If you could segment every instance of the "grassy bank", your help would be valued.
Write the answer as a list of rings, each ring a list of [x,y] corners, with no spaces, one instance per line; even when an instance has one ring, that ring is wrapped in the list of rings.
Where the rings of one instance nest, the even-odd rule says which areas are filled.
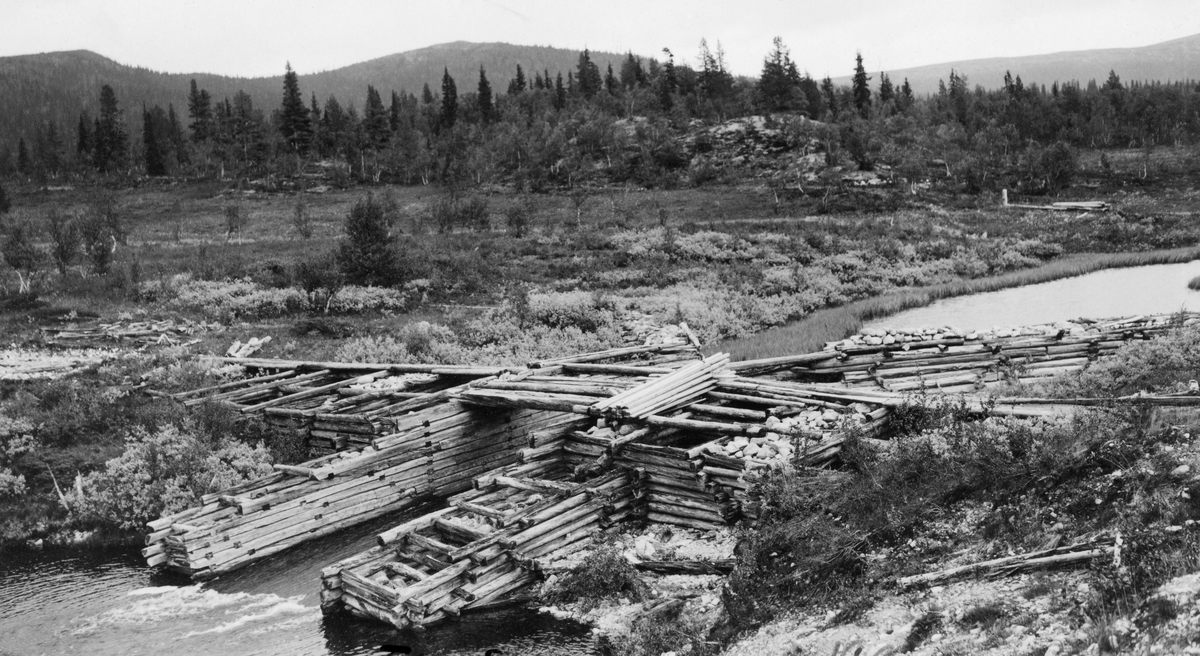
[[[1038,267],[985,278],[964,280],[890,293],[857,301],[836,307],[819,310],[797,321],[744,338],[714,344],[707,349],[712,352],[729,352],[735,360],[757,359],[819,350],[826,342],[842,339],[858,331],[864,322],[893,315],[909,309],[926,306],[940,299],[994,291],[1078,276],[1105,269],[1188,262],[1200,258],[1200,246],[1144,252],[1083,254],[1068,256]]]

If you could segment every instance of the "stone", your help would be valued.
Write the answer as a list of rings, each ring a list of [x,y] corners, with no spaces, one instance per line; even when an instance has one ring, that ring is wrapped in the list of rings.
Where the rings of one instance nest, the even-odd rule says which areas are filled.
[[[1173,469],[1170,473],[1170,477],[1174,479],[1179,480],[1186,478],[1191,471],[1191,466],[1184,464]]]

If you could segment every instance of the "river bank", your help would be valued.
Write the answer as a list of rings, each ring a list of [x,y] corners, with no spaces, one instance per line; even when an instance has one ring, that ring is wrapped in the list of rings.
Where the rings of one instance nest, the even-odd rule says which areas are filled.
[[[1045,265],[992,277],[963,280],[950,283],[893,292],[835,307],[817,310],[805,317],[781,327],[768,329],[749,337],[721,342],[707,347],[706,351],[727,352],[736,360],[765,358],[819,350],[826,342],[840,340],[862,329],[867,322],[889,318],[911,309],[925,307],[943,299],[957,298],[1034,285],[1082,276],[1099,271],[1187,263],[1200,259],[1200,246],[1135,253],[1101,253],[1066,256]],[[967,317],[956,318],[953,323],[966,326],[971,324]],[[1013,318],[1005,323],[1012,325],[1022,323],[1021,319]],[[1169,307],[1158,310],[1162,312],[1176,311],[1179,307]],[[1140,295],[1145,296],[1151,290],[1141,290]],[[1059,315],[1048,320],[1069,318]],[[1117,312],[1113,316],[1129,313]]]

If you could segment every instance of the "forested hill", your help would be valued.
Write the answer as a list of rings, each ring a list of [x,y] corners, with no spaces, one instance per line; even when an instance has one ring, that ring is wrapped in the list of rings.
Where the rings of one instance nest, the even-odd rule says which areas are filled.
[[[140,127],[139,111],[144,102],[147,106],[174,104],[177,113],[186,120],[186,99],[191,78],[218,100],[244,90],[267,115],[281,104],[284,62],[280,62],[280,76],[265,78],[241,78],[204,74],[170,74],[124,65],[90,51],[70,51],[0,58],[0,144],[14,144],[20,135],[30,141],[38,124],[50,120],[62,131],[72,134],[82,109],[96,116],[101,86],[108,84],[113,88],[132,130]],[[564,77],[578,65],[579,51],[558,48],[458,41],[396,54],[321,73],[300,76],[300,88],[306,102],[313,92],[323,102],[332,93],[344,107],[352,102],[361,110],[365,101],[367,84],[374,86],[386,97],[392,91],[406,90],[419,96],[425,83],[439,92],[443,68],[448,68],[461,93],[476,89],[482,64],[493,88],[502,93],[519,63],[532,81],[535,71],[562,72]],[[618,70],[622,54],[591,53],[592,60],[604,72],[609,62]]]
[[[949,62],[906,69],[886,71],[897,84],[907,78],[916,94],[937,93],[939,81],[946,80],[951,68],[966,76],[971,88],[977,84],[991,90],[1002,85],[1006,70],[1020,76],[1025,84],[1034,83],[1049,86],[1056,82],[1078,81],[1085,85],[1091,80],[1103,85],[1110,71],[1115,71],[1123,81],[1175,81],[1200,80],[1200,34],[1142,47],[1087,50],[1018,57],[1005,57]],[[834,79],[838,84],[850,84],[850,76]]]

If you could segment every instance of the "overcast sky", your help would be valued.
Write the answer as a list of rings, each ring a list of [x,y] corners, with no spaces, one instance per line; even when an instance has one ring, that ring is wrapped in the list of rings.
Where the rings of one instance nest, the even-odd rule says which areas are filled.
[[[1148,45],[1200,32],[1200,3],[1193,0],[883,0],[833,1],[731,0],[574,2],[569,0],[443,0],[419,1],[343,0],[334,3],[297,0],[0,0],[0,56],[86,48],[123,63],[168,72],[259,76],[280,74],[288,61],[301,74],[336,68],[381,56],[450,41],[501,42],[658,55],[663,47],[671,47],[679,61],[694,62],[702,36],[714,47],[719,40],[734,74],[756,75],[774,36],[782,36],[800,67],[815,76],[850,74],[856,51],[862,51],[868,70],[886,70],[972,58],[1039,54],[1069,50]]]

